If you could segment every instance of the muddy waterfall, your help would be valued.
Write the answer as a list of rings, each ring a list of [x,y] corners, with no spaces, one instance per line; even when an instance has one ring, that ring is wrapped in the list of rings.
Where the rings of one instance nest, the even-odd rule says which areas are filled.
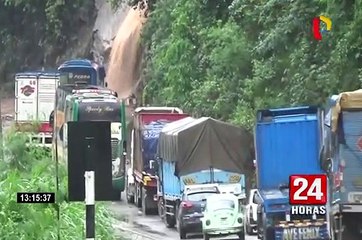
[[[146,20],[145,13],[146,9],[138,6],[130,9],[126,17],[120,27],[114,40],[110,56],[110,59],[107,72],[106,80],[108,88],[112,89],[118,93],[119,98],[125,99],[133,95],[137,97],[140,92],[139,88],[141,80],[141,69],[142,49],[140,43],[141,30]]]

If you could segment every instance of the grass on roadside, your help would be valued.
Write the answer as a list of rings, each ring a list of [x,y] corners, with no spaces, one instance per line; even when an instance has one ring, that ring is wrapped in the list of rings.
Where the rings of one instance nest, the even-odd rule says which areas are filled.
[[[58,222],[57,217],[57,208],[60,207],[60,233],[61,239],[68,240],[78,240],[84,238],[84,230],[85,208],[83,203],[68,203],[62,200],[59,205],[51,204],[20,204],[16,203],[16,192],[56,192],[55,179],[55,164],[52,160],[51,153],[39,147],[32,146],[26,147],[27,135],[11,133],[5,137],[4,159],[0,159],[0,235],[2,240],[48,240],[57,239]],[[97,203],[96,212],[97,230],[96,228],[97,239],[104,240],[110,240],[115,239],[111,224],[112,219],[105,207],[103,203]],[[64,167],[60,167],[60,191],[66,194],[66,171]]]

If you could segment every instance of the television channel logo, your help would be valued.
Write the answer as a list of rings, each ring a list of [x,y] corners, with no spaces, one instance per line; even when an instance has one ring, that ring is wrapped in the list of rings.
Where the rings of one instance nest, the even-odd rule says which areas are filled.
[[[330,32],[332,27],[332,23],[331,19],[325,16],[320,16],[318,17],[314,17],[312,21],[312,31],[314,39],[318,41],[322,40],[322,36],[326,33],[328,33]],[[321,23],[324,23],[326,27],[324,29],[321,25]]]

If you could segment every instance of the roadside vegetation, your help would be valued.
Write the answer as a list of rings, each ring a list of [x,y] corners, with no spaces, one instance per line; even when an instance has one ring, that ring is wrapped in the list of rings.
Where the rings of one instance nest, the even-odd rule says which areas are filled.
[[[199,115],[210,116],[253,128],[255,112],[259,108],[277,107],[307,104],[323,105],[329,95],[360,88],[362,77],[362,8],[361,1],[331,1],[319,0],[305,1],[247,0],[148,0],[151,4],[151,11],[144,30],[143,41],[146,50],[144,78],[147,83],[146,90],[147,104],[166,104],[182,107],[189,112]],[[322,41],[313,40],[311,29],[312,18],[320,15],[324,15],[332,19],[332,31],[324,36]],[[110,0],[115,4],[122,1]]]
[[[13,94],[13,76],[15,72],[30,70],[40,70],[41,67],[54,68],[59,58],[66,54],[70,46],[75,48],[71,50],[77,53],[77,50],[83,46],[77,46],[78,42],[87,41],[83,38],[87,33],[87,25],[91,26],[94,19],[94,1],[82,0],[74,0],[70,2],[62,0],[0,0],[0,36],[1,40],[0,47],[0,81],[1,83],[0,90],[5,90],[5,93],[9,93]]]
[[[48,240],[57,239],[58,225],[57,214],[58,207],[54,204],[20,204],[16,203],[16,192],[56,192],[55,175],[55,165],[50,152],[42,148],[31,146],[27,148],[25,144],[26,138],[25,134],[17,134],[11,133],[4,138],[5,144],[4,153],[5,157],[0,162],[0,233],[1,239],[8,240],[36,240]],[[68,203],[64,201],[67,183],[65,177],[66,172],[64,167],[60,167],[60,192],[62,193],[57,196],[60,201],[60,233],[61,239],[74,240],[82,239],[84,232],[85,206],[81,203]],[[97,203],[96,222],[97,220],[97,239],[115,239],[111,224],[112,224],[112,218],[102,203]]]

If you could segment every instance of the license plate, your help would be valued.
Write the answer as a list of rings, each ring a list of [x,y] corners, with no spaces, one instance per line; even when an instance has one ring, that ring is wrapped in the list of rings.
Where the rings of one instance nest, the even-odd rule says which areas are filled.
[[[290,227],[285,228],[279,227],[277,227],[275,233],[275,240],[301,240],[299,239],[308,240],[320,240],[329,239],[329,236],[327,227],[325,224],[321,226],[312,226]]]
[[[227,224],[227,219],[226,218],[224,219],[220,219],[221,224]]]

